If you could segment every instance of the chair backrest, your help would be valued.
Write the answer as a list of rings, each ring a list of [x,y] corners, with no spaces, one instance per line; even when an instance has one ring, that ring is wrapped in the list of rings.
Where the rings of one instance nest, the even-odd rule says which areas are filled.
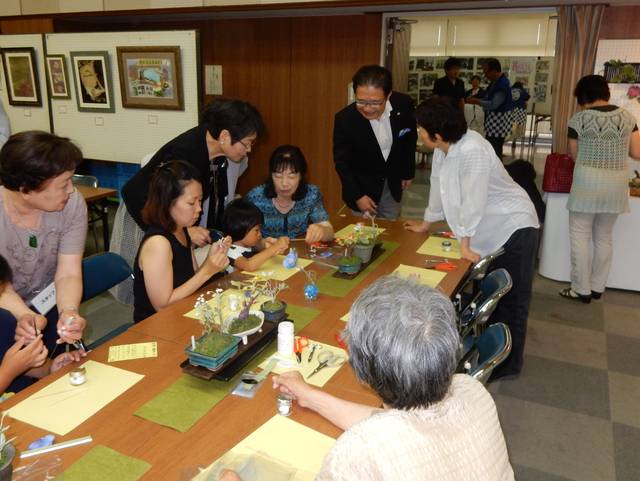
[[[104,292],[123,281],[132,275],[132,270],[125,260],[120,255],[110,252],[105,252],[85,258],[82,263],[83,285],[83,291],[82,302],[90,299]]]
[[[469,272],[460,287],[456,296],[456,303],[461,313],[468,304],[468,302],[463,302],[466,296],[467,301],[475,296],[479,289],[479,283],[485,276],[489,268],[495,259],[504,253],[504,248],[501,248],[496,251],[485,256],[472,266]],[[469,285],[471,288],[471,293],[466,295],[463,291],[468,290]]]
[[[488,327],[481,336],[477,337],[475,341],[478,351],[478,364],[468,372],[469,374],[479,381],[485,384],[494,369],[506,359],[511,351],[512,345],[512,338],[508,327],[503,323],[497,323]]]
[[[74,174],[72,178],[72,183],[78,185],[82,185],[95,188],[98,188],[99,183],[97,177],[90,175]]]
[[[512,281],[511,277],[506,269],[501,268],[493,271],[486,276],[480,283],[479,292],[460,315],[460,322],[461,330],[467,332],[471,329],[485,324],[497,306],[500,299],[506,295],[512,288]]]

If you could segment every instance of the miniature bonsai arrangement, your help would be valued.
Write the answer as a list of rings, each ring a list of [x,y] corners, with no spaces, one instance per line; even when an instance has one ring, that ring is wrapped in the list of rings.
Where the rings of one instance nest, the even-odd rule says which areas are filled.
[[[338,268],[339,272],[347,274],[354,274],[360,271],[362,263],[362,259],[359,257],[353,254],[353,247],[356,241],[354,235],[352,234],[343,238],[337,238],[336,241],[339,246],[344,247],[343,255],[338,260]]]
[[[16,438],[7,439],[5,433],[9,428],[11,426],[4,426],[4,420],[7,412],[3,412],[0,422],[0,480],[10,480],[12,475],[13,470],[12,465],[16,452],[15,446],[12,443]]]
[[[261,308],[266,320],[274,322],[284,318],[287,305],[284,301],[277,299],[277,295],[283,290],[287,289],[288,285],[283,282],[277,282],[271,279],[264,279],[261,289],[263,294],[270,299],[262,303]]]
[[[186,351],[190,358],[191,364],[204,365],[207,367],[217,367],[237,352],[237,346],[239,339],[222,331],[223,321],[222,296],[223,289],[216,289],[216,292],[208,291],[198,297],[194,306],[198,320],[203,327],[203,332],[201,337],[197,340],[192,339],[192,343],[191,348]],[[206,296],[210,296],[212,301],[208,302],[206,299]],[[203,356],[212,359],[209,361],[204,360]]]
[[[378,237],[378,230],[375,221],[375,217],[370,217],[371,221],[371,226],[365,226],[362,222],[355,225],[352,233],[342,238],[337,238],[336,241],[339,245],[345,248],[343,256],[339,259],[338,264],[339,271],[345,273],[352,274],[359,271],[363,263],[368,263],[371,259],[372,253]]]
[[[634,83],[638,81],[638,73],[634,65],[623,61],[619,59],[612,59],[605,63],[605,69],[611,69],[611,74],[605,75],[610,83]]]

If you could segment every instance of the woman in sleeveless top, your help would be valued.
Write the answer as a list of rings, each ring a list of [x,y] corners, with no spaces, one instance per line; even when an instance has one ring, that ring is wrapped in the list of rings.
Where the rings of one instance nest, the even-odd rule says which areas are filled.
[[[215,274],[225,269],[228,264],[227,251],[230,244],[230,238],[226,238],[211,246],[207,258],[199,268],[196,264],[192,244],[187,228],[195,224],[202,211],[202,185],[193,166],[183,161],[170,161],[160,166],[152,177],[148,198],[142,212],[145,223],[149,226],[141,243],[134,265],[134,322],[138,322],[175,302],[192,294]]]
[[[581,108],[568,122],[569,150],[576,163],[568,202],[571,249],[571,286],[559,291],[562,297],[589,303],[592,299],[599,299],[604,291],[610,269],[613,251],[613,229],[618,215],[629,211],[629,198],[627,156],[640,158],[640,135],[634,117],[624,109],[609,104],[610,92],[606,79],[599,75],[589,75],[579,80],[574,93]]]

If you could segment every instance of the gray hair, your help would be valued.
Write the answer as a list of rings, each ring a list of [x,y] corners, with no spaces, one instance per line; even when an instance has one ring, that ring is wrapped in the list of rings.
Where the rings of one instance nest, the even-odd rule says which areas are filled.
[[[353,304],[345,333],[351,364],[358,379],[372,387],[388,406],[400,409],[426,407],[443,399],[447,392],[456,368],[459,339],[455,321],[455,312],[451,301],[439,291],[412,281],[393,276],[386,276],[379,279],[362,292]]]

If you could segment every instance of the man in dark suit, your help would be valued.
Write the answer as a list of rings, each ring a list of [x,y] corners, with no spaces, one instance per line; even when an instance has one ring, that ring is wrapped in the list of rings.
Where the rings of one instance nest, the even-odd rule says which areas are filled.
[[[410,186],[415,172],[415,151],[417,136],[413,102],[407,95],[391,91],[392,82],[391,73],[383,67],[373,65],[360,68],[352,79],[356,101],[334,115],[333,149],[335,166],[342,182],[342,199],[353,211],[393,219],[399,216],[402,191]]]

